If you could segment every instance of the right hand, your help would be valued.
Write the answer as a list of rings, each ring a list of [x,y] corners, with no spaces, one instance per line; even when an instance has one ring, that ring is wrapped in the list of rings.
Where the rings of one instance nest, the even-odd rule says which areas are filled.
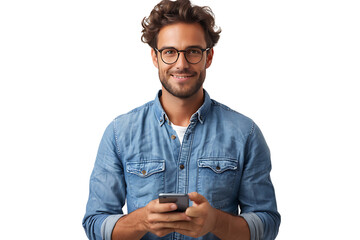
[[[175,231],[173,228],[169,228],[167,223],[181,222],[183,221],[188,222],[192,220],[183,212],[174,212],[178,206],[174,203],[159,203],[159,199],[155,199],[148,203],[144,208],[144,224],[146,229],[150,232],[160,237],[164,236]]]

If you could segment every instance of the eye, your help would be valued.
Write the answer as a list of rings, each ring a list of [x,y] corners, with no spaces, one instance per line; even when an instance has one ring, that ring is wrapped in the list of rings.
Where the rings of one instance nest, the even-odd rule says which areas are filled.
[[[172,49],[165,49],[161,52],[165,55],[172,55],[177,53],[176,50]]]
[[[191,49],[187,49],[187,54],[194,55],[201,55],[202,53],[201,49],[195,48],[189,48]]]

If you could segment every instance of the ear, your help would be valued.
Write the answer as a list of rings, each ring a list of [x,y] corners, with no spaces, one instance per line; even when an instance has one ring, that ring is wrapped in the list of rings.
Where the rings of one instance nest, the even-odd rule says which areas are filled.
[[[151,55],[153,63],[156,68],[158,68],[158,64],[157,51],[155,51],[152,47],[151,51]]]
[[[213,57],[214,53],[214,52],[213,48],[212,48],[208,50],[206,61],[206,68],[209,68],[212,62]]]

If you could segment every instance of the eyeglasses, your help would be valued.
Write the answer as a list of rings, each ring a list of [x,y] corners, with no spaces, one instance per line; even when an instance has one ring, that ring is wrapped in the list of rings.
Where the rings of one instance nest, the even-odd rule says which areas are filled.
[[[164,48],[159,50],[155,48],[155,50],[159,52],[162,60],[165,64],[171,64],[175,63],[178,59],[181,51],[182,53],[183,51],[186,61],[191,64],[195,64],[199,63],[202,59],[204,50],[205,51],[207,51],[211,48],[201,49],[203,48],[194,47],[188,48],[184,50],[178,50],[174,48],[170,47],[171,48]]]

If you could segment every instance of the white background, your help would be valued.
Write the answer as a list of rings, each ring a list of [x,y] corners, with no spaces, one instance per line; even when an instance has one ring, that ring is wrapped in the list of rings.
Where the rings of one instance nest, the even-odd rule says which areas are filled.
[[[0,102],[1,106],[0,129],[0,179],[1,239],[86,239],[81,223],[88,195],[88,182],[103,131],[113,118],[153,99],[160,86],[156,70],[150,59],[150,48],[141,42],[141,21],[158,1],[82,1],[78,0],[48,1],[5,0],[0,2]],[[283,215],[278,239],[357,239],[360,209],[359,184],[359,154],[360,116],[359,112],[360,48],[360,9],[358,1],[343,0],[261,1],[193,1],[197,4],[211,6],[216,16],[217,23],[223,30],[219,43],[216,47],[213,64],[208,71],[205,86],[211,97],[252,118],[262,129],[272,153],[272,178],[276,191],[279,211]]]

